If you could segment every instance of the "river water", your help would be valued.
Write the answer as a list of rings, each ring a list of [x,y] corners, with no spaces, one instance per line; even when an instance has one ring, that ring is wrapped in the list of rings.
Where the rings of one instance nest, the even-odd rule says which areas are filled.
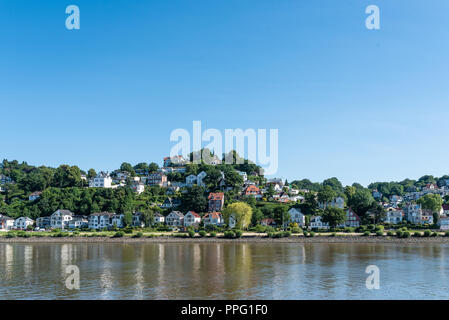
[[[449,299],[449,244],[392,244],[372,243],[368,244],[328,243],[187,243],[73,243],[69,244],[55,243],[0,243],[0,299],[250,299]],[[366,285],[367,274],[365,269],[372,264],[378,268],[379,289],[368,289]],[[66,288],[67,277],[76,278],[67,267],[73,265],[79,269],[79,290]]]

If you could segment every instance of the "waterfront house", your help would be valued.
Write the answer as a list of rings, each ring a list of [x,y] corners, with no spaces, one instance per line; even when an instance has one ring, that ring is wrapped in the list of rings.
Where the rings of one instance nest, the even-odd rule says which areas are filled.
[[[210,193],[208,197],[208,205],[209,211],[213,212],[214,211],[221,211],[224,205],[224,193]]]
[[[13,229],[15,220],[14,219],[0,214],[0,231],[8,231]]]
[[[193,211],[188,211],[184,216],[184,225],[185,227],[192,226],[198,226],[201,221],[201,216],[195,212]]]
[[[403,220],[404,214],[403,210],[398,208],[394,208],[391,207],[386,210],[385,218],[382,220],[386,223],[393,224],[397,224],[402,222]]]
[[[134,212],[132,218],[132,226],[134,227],[138,227],[142,228],[145,227],[144,219],[143,217],[143,213],[139,212]]]
[[[275,223],[274,219],[270,218],[265,218],[260,221],[260,225],[265,226],[269,226],[276,227],[276,221]]]
[[[442,205],[443,213],[444,215],[449,216],[449,204],[444,204]]]
[[[40,217],[36,219],[36,227],[44,229],[47,229],[51,227],[51,224],[50,217],[46,216],[47,217]]]
[[[154,223],[157,224],[163,224],[165,221],[165,217],[161,214],[156,212],[155,214],[154,212]]]
[[[359,216],[350,208],[347,210],[346,211],[346,218],[345,222],[339,225],[339,227],[354,227],[356,228],[360,226],[361,224],[361,220]]]
[[[99,229],[108,228],[113,225],[112,224],[112,219],[115,214],[110,212],[100,212],[96,213],[92,213],[88,218],[88,225],[90,229]]]
[[[23,230],[27,229],[28,226],[33,226],[34,222],[35,221],[28,217],[18,217],[14,222],[14,228]]]
[[[179,227],[184,225],[184,215],[182,212],[178,211],[171,211],[165,218],[165,223],[169,226],[175,227]]]
[[[42,193],[41,191],[36,191],[32,193],[31,193],[28,198],[30,202],[31,201],[34,201],[40,198],[40,197]]]
[[[296,223],[301,227],[303,227],[305,224],[305,217],[304,215],[299,208],[292,207],[288,212],[290,217],[289,219],[289,223]]]
[[[313,229],[329,229],[329,223],[327,222],[323,222],[321,216],[312,216],[310,220],[310,228]]]
[[[204,227],[209,226],[222,226],[224,222],[222,215],[220,212],[209,212],[203,217],[203,221]]]
[[[441,217],[437,223],[437,224],[441,231],[442,230],[449,230],[449,217]]]
[[[99,172],[95,178],[89,180],[89,187],[108,188],[112,188],[112,179],[108,172]]]
[[[73,216],[73,219],[69,221],[69,225],[68,225],[70,229],[74,229],[88,227],[88,220],[87,216]]]
[[[74,213],[69,210],[57,209],[50,217],[50,227],[56,229],[64,229],[68,227],[69,226],[69,222],[73,219]]]
[[[407,204],[403,207],[404,215],[407,221],[414,224],[421,224],[422,220],[421,218],[422,214],[422,209],[420,204],[408,203],[410,204]]]

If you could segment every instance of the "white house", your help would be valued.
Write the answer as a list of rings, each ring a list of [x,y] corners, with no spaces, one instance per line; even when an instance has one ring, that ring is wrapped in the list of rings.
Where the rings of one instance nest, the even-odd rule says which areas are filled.
[[[186,227],[194,225],[198,225],[201,221],[201,216],[193,211],[188,211],[184,217],[184,226]]]
[[[329,229],[329,223],[325,222],[322,221],[322,217],[320,216],[312,216],[310,220],[310,228],[313,229],[317,228],[318,229]]]
[[[242,177],[243,181],[243,182],[247,181],[248,177],[247,178],[247,174],[246,172],[238,171],[237,171],[240,176]]]
[[[145,224],[143,220],[143,213],[139,212],[135,212],[132,217],[132,226],[137,227],[141,227],[141,228],[145,227]]]
[[[34,224],[34,220],[28,217],[18,217],[14,222],[14,228],[19,229],[26,230],[28,226],[32,226]]]
[[[73,219],[74,213],[68,210],[57,209],[50,217],[50,227],[53,228],[64,229],[68,227],[69,227],[69,222]]]
[[[387,211],[384,219],[382,220],[386,223],[393,224],[397,224],[402,222],[404,214],[403,210],[397,208],[393,208],[389,207]]]
[[[112,188],[112,180],[111,176],[107,173],[103,172],[101,172],[97,174],[97,176],[89,181],[89,187]]]
[[[437,224],[441,231],[442,230],[449,230],[449,217],[441,217],[437,223]]]
[[[290,216],[289,222],[292,223],[296,223],[300,226],[303,227],[305,224],[305,217],[303,213],[301,212],[300,208],[296,208],[292,207],[288,212]]]
[[[74,229],[86,227],[88,226],[88,220],[86,216],[74,216],[72,220],[69,221],[69,228]]]
[[[217,212],[208,212],[203,218],[204,227],[209,226],[222,226],[224,222],[223,218],[221,213]]]
[[[112,226],[113,218],[115,214],[110,212],[100,212],[98,213],[92,213],[88,218],[88,225],[90,229],[99,229],[108,228]]]
[[[40,198],[40,197],[42,193],[41,191],[36,191],[30,194],[28,199],[30,200],[28,201],[34,201]]]
[[[154,223],[157,224],[163,224],[165,221],[165,217],[161,214],[156,212],[154,215]]]
[[[409,203],[403,207],[403,209],[406,220],[414,224],[421,224],[422,222],[421,215],[422,217],[422,210],[421,205],[417,204]]]
[[[51,222],[50,217],[46,216],[47,217],[40,217],[36,219],[36,227],[40,228],[47,229],[51,227]]]
[[[176,227],[183,226],[184,224],[184,214],[179,211],[171,211],[165,218],[165,222],[167,225]]]
[[[138,194],[140,194],[144,192],[145,188],[143,183],[139,181],[135,181],[131,186],[132,190]]]
[[[8,231],[13,229],[15,220],[14,219],[0,214],[0,231]]]

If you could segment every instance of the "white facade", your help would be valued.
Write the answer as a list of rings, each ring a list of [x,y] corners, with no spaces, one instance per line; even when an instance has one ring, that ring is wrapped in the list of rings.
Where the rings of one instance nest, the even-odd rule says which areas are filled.
[[[205,215],[203,219],[204,227],[209,226],[222,226],[224,222],[223,218],[221,213],[217,212],[210,212]]]
[[[305,217],[304,215],[299,208],[291,208],[288,212],[290,216],[289,222],[292,223],[296,223],[300,226],[303,227],[305,224]]]
[[[50,217],[50,226],[51,228],[64,229],[69,227],[69,223],[73,218],[74,214],[71,212],[72,211],[59,209],[53,213]]]
[[[183,226],[184,224],[184,214],[178,211],[171,211],[165,218],[165,222],[167,225],[176,227]]]
[[[112,179],[108,173],[101,172],[97,174],[97,176],[89,181],[89,187],[111,188],[112,188]]]
[[[165,217],[159,213],[155,213],[154,216],[154,223],[157,224],[163,224],[165,221]]]
[[[14,228],[14,224],[15,220],[12,218],[5,216],[4,216],[0,214],[0,230],[3,231],[8,231],[13,229]]]
[[[188,211],[184,217],[184,226],[189,227],[187,226],[198,225],[201,221],[201,216],[200,216],[196,213],[192,211]]]
[[[69,222],[69,228],[74,229],[85,227],[89,226],[88,225],[88,221],[87,217],[81,216],[74,216],[72,220],[70,221]]]
[[[440,230],[449,230],[449,217],[441,217],[438,222],[437,225],[439,226]]]
[[[389,208],[386,213],[384,220],[385,223],[394,224],[402,223],[404,214],[402,210],[397,209],[393,208]]]
[[[322,229],[329,229],[329,225],[327,222],[323,222],[321,216],[312,216],[310,222],[310,228],[315,229],[313,228]]]
[[[19,217],[21,218],[17,218],[14,222],[14,228],[19,229],[27,229],[28,226],[32,226],[34,224],[34,220],[31,219],[27,217]]]
[[[89,228],[94,229],[99,229],[115,227],[119,228],[123,228],[124,226],[124,215],[122,214],[118,214],[107,212],[103,212],[99,213],[94,213],[89,216],[88,220],[88,224]]]

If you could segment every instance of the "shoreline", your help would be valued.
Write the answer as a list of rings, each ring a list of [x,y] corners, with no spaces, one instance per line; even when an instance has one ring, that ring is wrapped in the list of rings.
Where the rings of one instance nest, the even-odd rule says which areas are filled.
[[[312,237],[294,236],[282,238],[269,238],[262,236],[243,236],[242,238],[230,239],[219,237],[210,238],[206,237],[202,238],[198,237],[192,238],[182,238],[168,237],[160,236],[162,237],[140,238],[136,238],[126,237],[122,238],[102,237],[66,237],[62,238],[52,237],[20,238],[10,238],[0,237],[0,243],[92,243],[391,243],[396,244],[419,243],[433,243],[449,244],[449,237],[421,237],[401,238],[385,236],[381,237],[373,236],[338,236],[334,237],[328,236],[318,236]]]

